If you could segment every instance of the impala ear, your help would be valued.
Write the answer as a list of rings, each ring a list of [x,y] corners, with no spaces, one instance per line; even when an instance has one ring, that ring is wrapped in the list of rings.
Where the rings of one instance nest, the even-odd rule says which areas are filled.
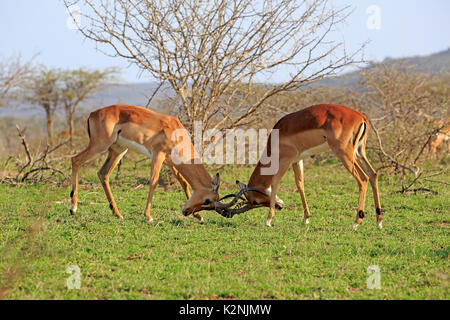
[[[239,191],[243,190],[243,189],[247,188],[247,185],[243,183],[238,180],[236,180],[236,185]],[[244,193],[245,199],[246,197],[248,201],[248,194],[249,193],[245,192]]]
[[[220,176],[218,172],[213,179],[211,185],[211,190],[212,192],[216,192],[217,193],[220,186]]]
[[[239,191],[244,190],[242,189],[247,188],[247,185],[243,183],[238,180],[236,180],[236,185]]]

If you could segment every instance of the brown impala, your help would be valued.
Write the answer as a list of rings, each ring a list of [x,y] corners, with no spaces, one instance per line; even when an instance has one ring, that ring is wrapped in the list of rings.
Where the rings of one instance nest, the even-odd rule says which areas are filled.
[[[345,167],[357,181],[359,188],[359,202],[354,226],[355,230],[362,222],[364,217],[364,207],[367,185],[371,184],[375,203],[378,229],[382,227],[383,212],[380,205],[377,174],[367,159],[365,151],[369,127],[369,122],[366,116],[352,109],[342,106],[325,104],[308,107],[300,111],[287,115],[280,119],[273,129],[278,129],[279,144],[278,151],[278,171],[273,174],[265,174],[260,172],[269,166],[259,161],[249,180],[248,187],[244,184],[237,181],[239,191],[231,202],[224,204],[220,202],[216,203],[216,210],[224,216],[229,217],[257,207],[265,206],[270,208],[266,225],[271,226],[275,210],[283,208],[283,203],[276,195],[281,179],[291,165],[295,176],[297,187],[301,197],[304,210],[304,224],[309,223],[310,213],[305,196],[304,187],[303,160],[315,154],[330,149],[342,162]],[[271,132],[266,148],[267,154],[274,152],[271,148],[274,131]],[[232,207],[240,199],[245,200],[232,210]],[[246,199],[241,198],[243,193]]]
[[[88,147],[79,154],[72,158],[72,203],[71,214],[76,213],[78,198],[78,172],[81,164],[108,150],[108,156],[104,164],[98,173],[99,177],[112,211],[118,218],[122,218],[111,192],[109,181],[109,176],[117,164],[130,148],[152,159],[150,178],[150,189],[145,214],[149,223],[153,220],[151,216],[151,208],[153,195],[159,176],[161,166],[164,161],[168,165],[183,188],[188,201],[182,208],[182,213],[186,216],[193,214],[203,224],[203,220],[198,211],[215,209],[215,204],[219,199],[218,191],[220,180],[218,173],[213,180],[199,159],[189,139],[182,139],[185,147],[178,152],[176,147],[180,145],[179,137],[185,130],[178,118],[160,114],[138,106],[120,105],[113,105],[92,112],[88,119],[88,132],[90,139]],[[188,161],[173,161],[173,155]],[[189,188],[189,184],[193,190],[192,197]]]
[[[430,138],[427,144],[426,154],[428,157],[438,159],[443,152],[448,152],[450,148],[447,141],[450,141],[450,120],[449,118],[441,120],[433,120],[433,123],[439,127],[440,127]]]

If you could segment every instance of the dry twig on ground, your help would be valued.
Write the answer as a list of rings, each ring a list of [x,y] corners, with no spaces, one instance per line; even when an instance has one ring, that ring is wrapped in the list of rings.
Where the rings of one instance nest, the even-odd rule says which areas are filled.
[[[64,171],[57,168],[52,164],[56,160],[50,156],[63,146],[69,143],[69,140],[60,143],[53,147],[47,146],[44,151],[37,152],[33,157],[33,154],[26,139],[25,134],[26,128],[22,130],[16,124],[17,131],[26,156],[25,162],[20,160],[19,158],[16,158],[16,162],[18,167],[17,173],[13,176],[7,176],[1,179],[0,183],[18,184],[23,182],[42,183],[56,182],[59,183],[69,179],[68,175]],[[56,177],[59,179],[52,179]]]

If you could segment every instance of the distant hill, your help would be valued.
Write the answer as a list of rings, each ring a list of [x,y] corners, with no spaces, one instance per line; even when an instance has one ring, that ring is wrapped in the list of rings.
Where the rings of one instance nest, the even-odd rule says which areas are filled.
[[[131,104],[145,106],[149,98],[158,86],[157,82],[150,82],[146,83],[133,83],[113,85],[108,87],[91,98],[85,101],[81,107],[83,113],[87,113],[100,107],[115,104]],[[387,58],[382,62],[388,65],[401,62],[410,65],[414,65],[420,70],[432,73],[443,71],[450,72],[450,48],[444,51],[426,56],[416,56],[404,58]],[[22,118],[33,117],[41,118],[45,117],[43,110],[27,104],[21,104],[16,107],[6,107],[0,108],[0,117],[18,117]],[[323,85],[333,87],[343,87],[356,85],[360,78],[360,71],[354,71],[332,78],[323,79],[314,85]],[[160,89],[155,97],[156,100],[162,98],[174,95],[169,85],[165,85]]]
[[[434,74],[440,71],[450,72],[450,48],[447,50],[426,56],[417,56],[405,58],[395,59],[390,58],[386,58],[383,62],[388,65],[393,63],[404,62],[405,64],[417,66],[419,70],[427,72]]]
[[[387,66],[400,63],[404,63],[406,65],[416,66],[418,70],[433,74],[441,71],[446,72],[450,72],[450,47],[448,50],[425,56],[417,56],[402,58],[385,58],[383,61]],[[316,85],[323,85],[333,87],[342,87],[353,86],[360,80],[361,76],[359,71],[354,71],[336,77],[324,79],[316,83]]]

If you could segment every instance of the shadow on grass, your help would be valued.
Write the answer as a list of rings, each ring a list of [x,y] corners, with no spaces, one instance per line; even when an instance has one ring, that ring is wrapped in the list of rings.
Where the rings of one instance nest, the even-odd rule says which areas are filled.
[[[234,222],[227,220],[212,220],[208,222],[208,224],[215,225],[219,227],[227,227],[235,229],[237,228],[237,224]]]

